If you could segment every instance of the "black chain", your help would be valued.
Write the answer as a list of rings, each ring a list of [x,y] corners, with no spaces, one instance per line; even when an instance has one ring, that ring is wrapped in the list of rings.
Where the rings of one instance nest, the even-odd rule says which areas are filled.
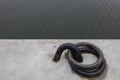
[[[70,65],[73,70],[78,74],[85,77],[94,77],[100,75],[105,69],[106,65],[106,61],[103,55],[103,52],[96,46],[90,43],[82,42],[80,43],[75,44],[69,43],[65,43],[60,46],[57,50],[53,59],[53,61],[58,62],[60,59],[62,52],[66,49],[68,49],[67,54],[67,58]],[[95,63],[86,65],[85,64],[81,64],[81,63],[83,60],[82,55],[81,57],[81,53],[87,53],[85,52],[90,53],[96,56],[98,59]]]

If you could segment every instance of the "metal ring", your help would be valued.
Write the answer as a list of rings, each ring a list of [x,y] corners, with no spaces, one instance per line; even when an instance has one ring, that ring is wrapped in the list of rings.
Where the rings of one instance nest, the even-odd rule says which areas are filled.
[[[53,60],[55,61],[55,58],[59,59],[60,59],[61,53],[62,55],[63,50],[68,49],[69,49],[67,53],[68,53],[67,58],[69,63],[71,67],[77,74],[87,77],[94,77],[100,75],[105,69],[106,65],[106,61],[101,50],[96,46],[92,44],[84,42],[80,43],[74,44],[67,43],[67,46],[66,44],[62,44],[57,50]],[[85,64],[81,64],[79,61],[79,59],[82,61],[82,57],[81,54],[83,53],[87,53],[85,52],[90,53],[91,53],[97,57],[98,59],[95,63],[86,65]],[[78,57],[77,56],[79,55],[80,56],[78,60]],[[59,58],[58,57],[59,55]]]
[[[73,50],[69,50],[68,53],[69,53],[68,56],[68,60],[71,67],[74,71],[80,75],[87,77],[92,77],[100,75],[104,70],[106,65],[106,62],[103,56],[103,54],[101,50],[96,46],[92,44],[88,43],[86,43],[82,42],[82,43],[75,44],[79,47],[81,53],[82,51],[83,53],[86,52],[90,53],[89,52],[96,56],[98,59],[95,63],[87,65],[85,65],[80,63],[73,59],[75,58],[72,57],[72,53],[73,54],[75,53],[71,51]]]

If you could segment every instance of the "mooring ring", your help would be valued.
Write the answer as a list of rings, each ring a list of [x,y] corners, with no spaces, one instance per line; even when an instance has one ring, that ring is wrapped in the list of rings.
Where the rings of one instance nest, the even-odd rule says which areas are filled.
[[[62,53],[65,49],[69,49],[67,53],[67,58],[70,65],[73,70],[80,75],[87,77],[94,77],[100,75],[105,69],[106,65],[106,61],[103,55],[103,52],[96,46],[92,44],[84,42],[80,42],[82,43],[73,44],[71,43],[67,43],[63,44],[58,48],[54,57],[53,60],[54,61],[56,62],[60,60],[60,57]],[[85,52],[90,53],[91,53],[97,57],[98,59],[97,61],[91,64],[87,64],[87,65],[79,63],[83,61],[83,59],[81,55],[83,53],[87,53]]]

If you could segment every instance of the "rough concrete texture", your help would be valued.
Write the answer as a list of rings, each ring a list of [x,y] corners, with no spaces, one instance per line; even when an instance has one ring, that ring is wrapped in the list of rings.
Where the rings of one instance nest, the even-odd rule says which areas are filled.
[[[0,40],[0,80],[119,80],[120,74],[120,40]],[[67,43],[65,42],[70,42],[74,43],[81,42],[89,42],[95,44],[99,47],[100,47],[103,52],[107,62],[108,66],[108,68],[104,74],[96,78],[84,78],[74,73],[71,69],[68,63],[67,59],[65,59],[65,55],[63,54],[60,61],[56,63],[52,61],[52,59],[57,48],[57,47],[63,43]],[[87,54],[82,56],[84,56],[84,63],[86,64],[94,62],[96,59],[96,57]]]

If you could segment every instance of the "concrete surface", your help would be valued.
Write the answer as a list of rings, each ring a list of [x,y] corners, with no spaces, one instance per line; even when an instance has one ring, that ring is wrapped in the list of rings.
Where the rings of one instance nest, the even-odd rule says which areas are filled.
[[[0,80],[119,80],[120,74],[120,40],[41,40],[37,39],[39,40],[0,40]],[[64,43],[66,42],[70,42],[74,43],[81,42],[90,42],[95,44],[103,50],[108,66],[108,68],[104,74],[96,78],[92,78],[90,79],[79,76],[72,71],[66,59],[65,60],[65,56],[63,53],[61,60],[57,63],[53,62],[52,59],[57,48],[60,44]],[[91,62],[93,62],[97,59],[94,56],[90,55],[90,57],[86,54],[87,55],[83,55],[85,60],[84,63],[87,64]]]

